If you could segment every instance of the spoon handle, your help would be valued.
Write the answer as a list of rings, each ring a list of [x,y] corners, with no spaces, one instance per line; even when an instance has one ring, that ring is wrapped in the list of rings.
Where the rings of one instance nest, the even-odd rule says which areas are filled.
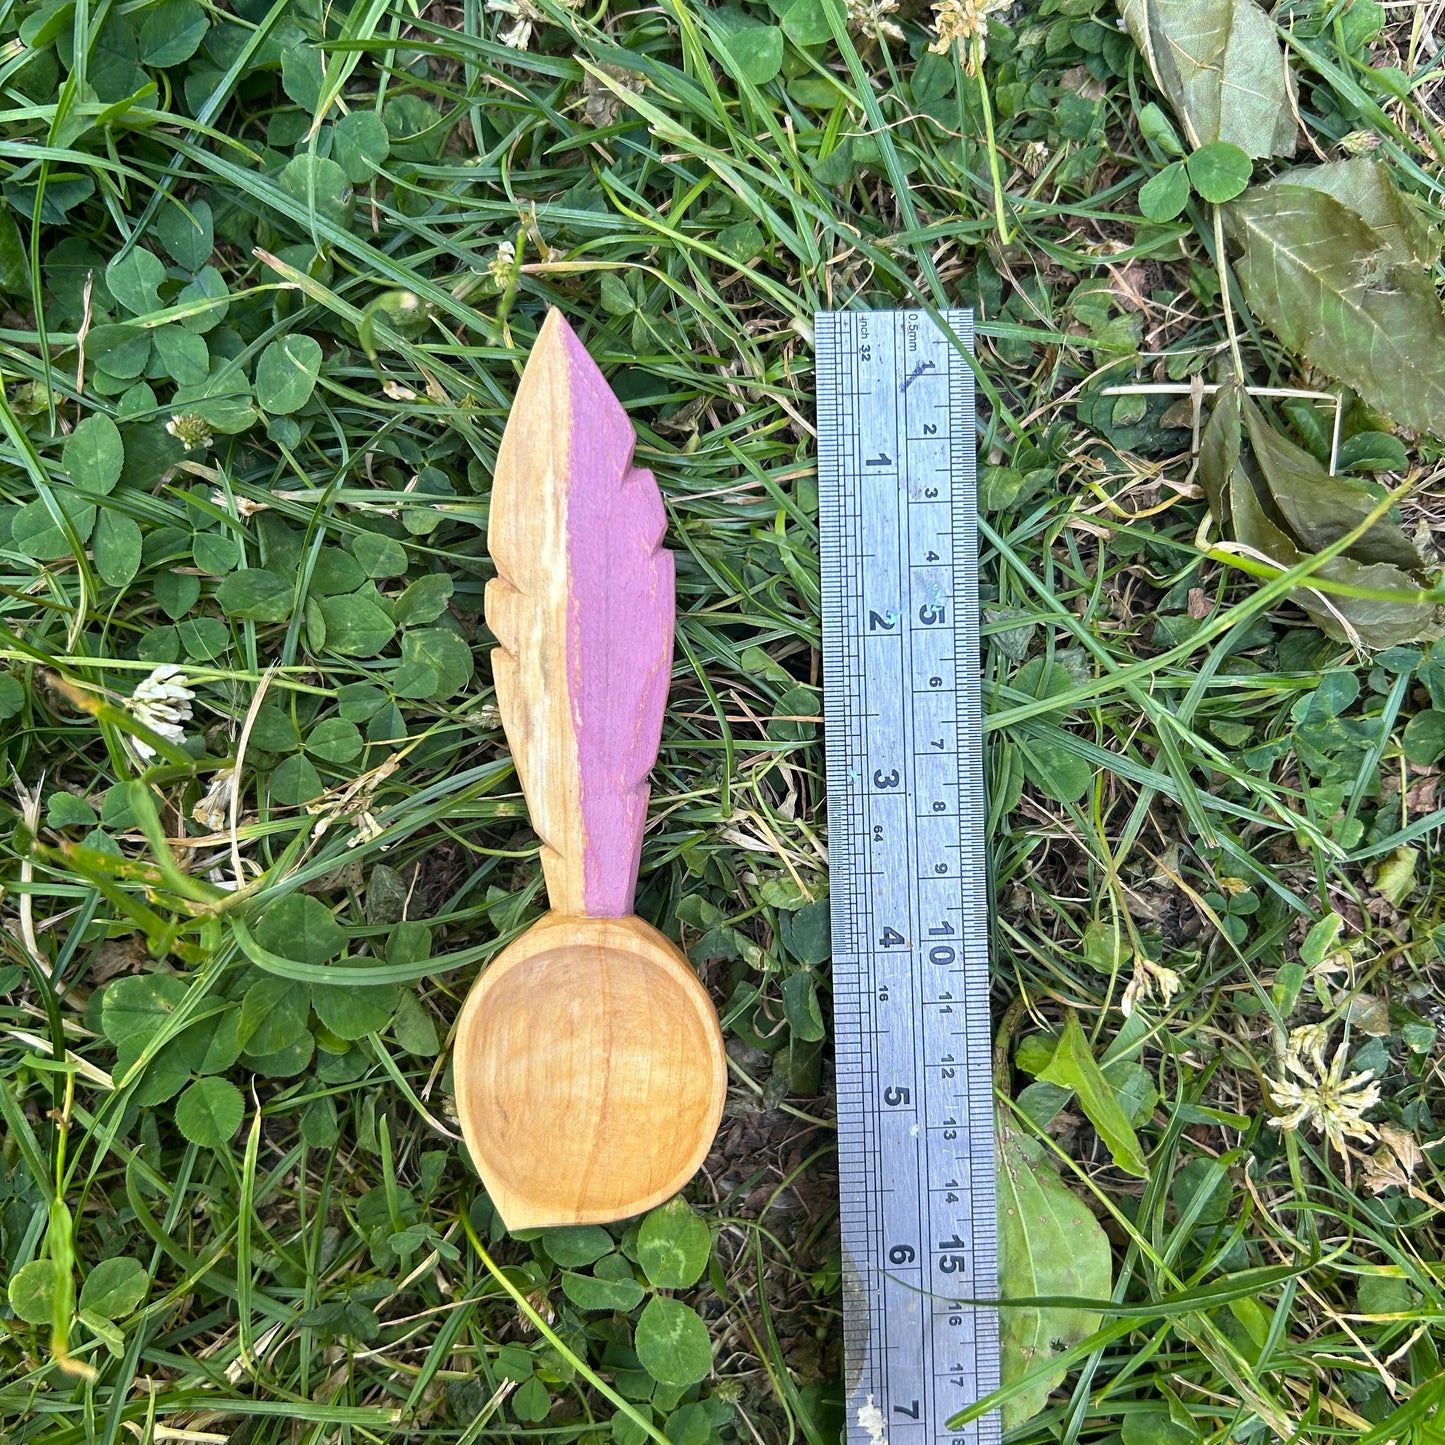
[[[498,706],[534,826],[542,841],[542,862],[551,908],[561,915],[614,919],[632,912],[649,791],[647,777],[656,759],[671,670],[675,605],[673,556],[660,546],[667,519],[652,472],[631,465],[636,436],[623,408],[561,313],[550,310],[524,369],[497,456],[487,542],[499,575],[486,586],[486,618],[499,644],[492,654]]]

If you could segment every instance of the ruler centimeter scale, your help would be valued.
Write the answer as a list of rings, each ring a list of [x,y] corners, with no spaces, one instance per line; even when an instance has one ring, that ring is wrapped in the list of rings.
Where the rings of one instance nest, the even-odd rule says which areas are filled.
[[[997,1411],[955,1433],[945,1421],[999,1385],[998,1314],[964,1302],[996,1297],[997,1265],[979,654],[974,394],[971,369],[953,341],[925,311],[818,313],[816,326],[819,495],[848,1436],[851,1445],[991,1445],[1001,1437]],[[972,313],[960,310],[941,314],[961,342],[972,349]]]

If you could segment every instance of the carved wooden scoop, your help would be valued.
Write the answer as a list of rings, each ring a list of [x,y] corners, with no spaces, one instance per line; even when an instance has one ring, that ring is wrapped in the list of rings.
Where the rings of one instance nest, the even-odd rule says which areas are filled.
[[[649,790],[647,776],[656,759],[671,668],[675,601],[672,554],[660,548],[666,518],[653,475],[632,465],[635,436],[626,414],[560,312],[552,310],[529,357],[501,444],[491,499],[488,545],[500,575],[486,587],[486,616],[499,644],[491,655],[502,720],[536,829],[551,911],[493,961],[472,990],[460,1015],[453,1062],[458,1108],[467,1147],[503,1220],[510,1229],[615,1220],[640,1212],[669,1197],[697,1170],[715,1137],[726,1089],[727,1065],[715,1009],[683,954],[632,911]]]

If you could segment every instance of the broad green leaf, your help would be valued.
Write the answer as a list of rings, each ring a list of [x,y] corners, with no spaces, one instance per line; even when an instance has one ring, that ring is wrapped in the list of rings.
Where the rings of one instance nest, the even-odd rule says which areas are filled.
[[[317,725],[308,735],[305,742],[306,751],[314,756],[335,764],[343,764],[352,761],[360,755],[364,746],[361,734],[355,724],[340,718],[330,718]]]
[[[190,59],[200,46],[210,27],[206,14],[196,0],[163,0],[145,11],[140,33],[140,55],[145,64],[157,68],[169,68]]]
[[[1361,218],[1393,258],[1403,263],[1414,262],[1423,266],[1431,266],[1440,255],[1441,237],[1414,199],[1398,190],[1391,180],[1389,167],[1376,158],[1360,157],[1320,165],[1291,167],[1287,173],[1290,185],[1313,188],[1330,195]]]
[[[831,956],[831,906],[827,899],[820,899],[781,914],[779,920],[783,942],[793,957],[803,964],[813,966],[823,963]]]
[[[823,0],[795,0],[782,14],[782,31],[797,46],[809,46],[831,41],[833,33],[826,12]]]
[[[1146,1409],[1125,1414],[1122,1422],[1121,1433],[1124,1445],[1195,1445],[1201,1438],[1198,1431],[1183,1423],[1175,1421],[1165,1409]]]
[[[322,349],[314,339],[305,335],[290,335],[268,344],[257,363],[255,382],[255,398],[264,410],[273,414],[288,414],[299,410],[310,398],[316,384],[322,358]]]
[[[408,586],[392,606],[392,614],[397,625],[405,627],[433,621],[444,614],[453,592],[453,581],[447,573],[432,573],[419,578]]]
[[[323,1025],[339,1038],[350,1041],[385,1028],[396,1011],[399,994],[394,986],[314,985],[311,991],[311,1005]]]
[[[546,1384],[535,1375],[517,1388],[510,1398],[510,1407],[517,1420],[523,1423],[536,1424],[546,1419],[551,1410],[551,1398]]]
[[[1189,177],[1182,162],[1176,161],[1163,168],[1141,187],[1138,198],[1140,211],[1145,218],[1155,222],[1163,222],[1175,219],[1186,207],[1190,191]]]
[[[353,536],[347,544],[368,578],[379,579],[404,575],[408,565],[407,554],[404,547],[394,539],[375,532],[362,532]]]
[[[27,251],[14,216],[7,205],[0,208],[0,292],[14,296],[28,296],[30,291],[30,269]]]
[[[55,560],[73,555],[73,548],[44,499],[24,504],[11,521],[11,545],[23,555],[41,561]],[[91,536],[98,511],[94,504],[83,500],[85,493],[72,489],[57,489],[56,502],[82,544]]]
[[[1205,145],[1191,154],[1185,162],[1188,178],[1195,191],[1207,202],[1218,204],[1234,199],[1248,186],[1253,167],[1252,159],[1243,149],[1229,141],[1217,141]]]
[[[558,1226],[544,1230],[542,1237],[543,1246],[553,1261],[564,1268],[578,1268],[591,1264],[614,1249],[614,1240],[601,1225]]]
[[[286,48],[282,55],[282,85],[288,97],[308,115],[314,114],[319,102],[324,79],[323,53],[314,45],[304,42]]]
[[[265,1078],[292,1078],[304,1072],[310,1064],[316,1051],[315,1038],[309,1030],[305,1030],[282,1048],[270,1053],[264,1054],[250,1050],[246,1051],[245,1066],[256,1075]]]
[[[166,614],[174,621],[186,615],[199,599],[201,588],[200,579],[192,574],[172,571],[159,574],[154,581],[154,592],[158,603]]]
[[[150,1284],[144,1267],[136,1260],[126,1257],[112,1257],[97,1264],[84,1281],[79,1298],[79,1305],[108,1320],[120,1319],[132,1313],[146,1296]]]
[[[1428,709],[1413,716],[1406,725],[1402,735],[1402,750],[1406,759],[1415,766],[1424,768],[1433,767],[1445,753],[1445,713],[1432,709]]]
[[[180,318],[180,324],[197,333],[208,333],[225,319],[229,310],[229,291],[223,275],[214,266],[204,265],[191,282],[181,289],[176,298],[177,305],[190,305],[194,303],[206,303],[203,308]]]
[[[385,956],[388,963],[405,965],[420,962],[430,957],[432,937],[430,926],[415,920],[407,920],[395,924],[386,941]]]
[[[711,1343],[707,1327],[695,1310],[678,1300],[657,1296],[648,1302],[637,1322],[634,1342],[637,1355],[647,1373],[662,1385],[685,1388],[706,1378],[712,1366]]]
[[[1367,647],[1380,648],[1438,637],[1445,629],[1440,609],[1412,598],[1424,579],[1389,563],[1338,556],[1317,568],[1318,578],[1397,594],[1398,599],[1351,596],[1307,586],[1296,588],[1290,598],[1328,635],[1340,641],[1357,639]],[[1286,569],[1299,565],[1307,555],[1268,514],[1252,480],[1253,459],[1246,466],[1241,423],[1251,403],[1234,387],[1221,390],[1201,439],[1199,477],[1216,517],[1224,518],[1230,535],[1257,557]],[[1281,492],[1281,505],[1291,498],[1292,474],[1308,465],[1314,468],[1316,480],[1324,474],[1310,456],[1277,435],[1264,441],[1266,453],[1275,463],[1271,481]],[[1298,519],[1314,536],[1321,519],[1311,515],[1307,488],[1299,498]],[[1320,486],[1348,486],[1338,479],[1328,480]],[[1365,541],[1374,548],[1374,529]]]
[[[7,1293],[10,1305],[18,1318],[32,1325],[43,1325],[51,1323],[59,1273],[53,1260],[46,1258],[32,1261],[16,1271],[10,1280]]]
[[[1185,1164],[1172,1179],[1170,1190],[1175,1210],[1181,1219],[1188,1215],[1192,1216],[1195,1226],[1212,1226],[1223,1222],[1229,1215],[1231,1192],[1226,1171],[1215,1159],[1194,1159]]]
[[[63,462],[74,485],[89,493],[106,494],[113,490],[121,475],[124,463],[124,448],[120,432],[109,416],[98,412],[92,414],[79,424],[67,439],[63,451]]]
[[[635,1279],[626,1260],[615,1254],[598,1261],[599,1268],[608,1260],[619,1260],[626,1272],[612,1279],[595,1272],[591,1275],[565,1270],[561,1277],[564,1295],[580,1309],[630,1312],[640,1304],[646,1293],[645,1287]]]
[[[398,1045],[409,1054],[419,1058],[432,1058],[439,1052],[440,1043],[435,1023],[423,1004],[410,991],[402,990],[391,1032]]]
[[[106,375],[123,380],[138,378],[145,371],[151,352],[151,332],[132,325],[123,323],[97,325],[88,334],[85,345],[85,353]]]
[[[1408,454],[1402,441],[1388,432],[1366,431],[1347,438],[1340,445],[1337,460],[1338,470],[1348,472],[1405,471],[1409,464]]]
[[[267,703],[258,708],[251,722],[250,744],[266,752],[285,753],[297,751],[300,747],[300,737],[294,723],[288,713],[275,704]]]
[[[1294,82],[1271,18],[1254,0],[1117,0],[1119,9],[1157,84],[1180,118],[1193,148],[1222,140],[1234,143],[1252,157],[1293,154],[1297,132],[1293,106]]]
[[[1141,134],[1155,144],[1167,154],[1177,157],[1184,156],[1184,148],[1175,129],[1159,106],[1150,101],[1137,112],[1137,121]]]
[[[648,1279],[654,1287],[664,1289],[686,1289],[702,1277],[711,1249],[711,1236],[706,1223],[681,1196],[676,1196],[646,1214],[640,1226],[637,1245],[637,1256]]]
[[[1236,267],[1247,302],[1286,346],[1329,375],[1349,384],[1372,406],[1412,429],[1445,435],[1445,319],[1429,273],[1413,259],[1402,259],[1404,233],[1399,227],[1382,236],[1365,217],[1323,189],[1317,173],[1310,184],[1297,184],[1288,169],[1277,179],[1247,191],[1224,210],[1227,230],[1241,253]]]
[[[292,893],[262,910],[254,926],[254,936],[262,948],[279,956],[310,964],[326,963],[341,953],[346,943],[346,933],[323,903],[308,894]]]
[[[231,1007],[183,1030],[176,1038],[172,1046],[189,1073],[200,1075],[220,1073],[230,1068],[240,1056],[241,1046],[239,1036],[240,1008]]]
[[[101,1027],[107,1038],[116,1045],[135,1040],[143,1043],[158,1033],[183,1002],[188,992],[186,982],[170,974],[151,973],[114,979],[106,985],[102,998]]]
[[[0,673],[0,721],[18,715],[23,709],[26,695],[24,687],[14,676],[8,673]]]
[[[78,1308],[76,1318],[101,1341],[113,1358],[121,1358],[124,1353],[124,1332],[115,1324],[93,1311]]]
[[[216,598],[222,609],[228,616],[262,622],[284,622],[290,617],[294,602],[294,586],[292,582],[267,569],[246,568],[226,576],[217,589]]]
[[[275,804],[285,807],[300,806],[312,801],[324,791],[324,786],[313,764],[306,757],[298,756],[287,759],[274,770],[269,779],[269,787],[272,800]]]
[[[232,570],[240,559],[241,551],[239,544],[231,537],[218,532],[199,532],[193,540],[192,554],[198,568],[212,576],[223,576]]]
[[[264,1056],[285,1049],[308,1032],[310,997],[309,985],[267,974],[253,982],[243,996],[238,1038],[244,1053]]]
[[[1026,776],[1048,797],[1063,803],[1073,803],[1082,798],[1092,784],[1095,770],[1093,764],[1079,755],[1062,729],[1043,724],[1048,730],[1048,735],[1021,738],[1019,744]]]
[[[308,594],[316,597],[352,593],[363,587],[368,579],[359,562],[350,554],[337,547],[321,547],[315,557],[308,580]]]
[[[131,1100],[140,1107],[152,1107],[173,1098],[189,1081],[190,1072],[184,1060],[170,1042],[160,1049],[134,1080],[130,1077],[141,1061],[147,1041],[137,1038],[118,1044],[112,1073],[117,1082],[131,1079],[132,1087]]]
[[[1377,499],[1362,487],[1329,475],[1311,455],[1270,426],[1260,409],[1247,394],[1241,394],[1240,403],[1247,439],[1254,455],[1256,474],[1294,541],[1307,553],[1325,548],[1362,523],[1374,507]],[[1417,548],[1394,522],[1381,518],[1349,549],[1348,556],[1361,563],[1387,563],[1405,570],[1422,570],[1425,564]]]
[[[354,110],[336,122],[332,130],[333,155],[352,185],[360,185],[369,182],[386,161],[390,150],[389,134],[381,117],[371,110]]]
[[[125,587],[137,574],[141,563],[143,539],[138,523],[125,514],[107,509],[99,513],[92,537],[92,550],[97,573],[105,584],[112,587]]]
[[[336,162],[306,153],[295,157],[286,165],[279,178],[279,186],[304,208],[339,228],[347,228],[351,218],[351,187],[346,174]]]
[[[784,978],[782,985],[784,1012],[793,1037],[810,1042],[821,1041],[827,1034],[817,996],[815,975],[808,971],[799,971]]]
[[[210,355],[206,341],[203,336],[176,323],[171,323],[154,329],[153,345],[156,358],[168,376],[179,386],[199,386],[207,381],[210,371]]]
[[[340,1132],[335,1102],[328,1094],[313,1099],[301,1116],[300,1130],[307,1144],[314,1148],[332,1149],[339,1140]]]
[[[188,658],[195,661],[209,661],[218,658],[229,648],[230,634],[225,624],[215,617],[190,618],[179,623],[175,629]]]
[[[474,667],[473,654],[465,641],[449,630],[436,628],[409,629],[402,637],[402,665],[392,677],[393,687],[399,696],[409,698],[446,699],[461,691],[471,679]]]
[[[396,628],[390,616],[364,592],[349,595],[319,599],[318,606],[325,623],[327,636],[326,643],[328,651],[342,656],[359,657],[374,657],[394,638]]]
[[[65,790],[59,790],[51,796],[47,807],[46,824],[53,828],[75,827],[80,826],[89,828],[97,825],[99,820],[95,811],[85,799]]]
[[[226,1148],[240,1126],[244,1113],[244,1099],[239,1089],[228,1080],[220,1077],[202,1078],[189,1086],[176,1102],[175,1115],[177,1128],[191,1142],[201,1147],[219,1151]]]
[[[1116,1166],[1137,1177],[1147,1177],[1148,1169],[1136,1135],[1117,1093],[1105,1077],[1092,1054],[1076,1013],[1069,1012],[1064,1030],[1048,1066],[1038,1076],[1041,1080],[1075,1092],[1082,1110],[1110,1151]]]
[[[214,249],[214,226],[211,206],[204,199],[188,198],[184,202],[168,199],[157,214],[153,226],[155,237],[181,269],[194,273],[201,271]]]
[[[997,1122],[997,1180],[999,1239],[999,1295],[1003,1301],[1065,1296],[1106,1301],[1112,1293],[1111,1257],[1108,1239],[1098,1221],[1060,1179],[1039,1144],[1019,1133],[1007,1117]],[[1078,1344],[1100,1327],[1101,1314],[1087,1309],[1021,1306],[1000,1310],[1001,1379],[1005,1387],[1049,1358],[1056,1350]],[[1003,1428],[1012,1430],[1043,1410],[1065,1371],[1035,1382],[1003,1405]]]
[[[387,694],[381,689],[365,682],[341,685],[336,694],[339,714],[345,720],[357,723],[365,722],[387,704]]]
[[[723,38],[723,44],[741,76],[752,84],[761,86],[773,80],[781,68],[784,47],[782,31],[775,25],[751,25],[728,33]]]
[[[165,279],[165,267],[158,257],[140,245],[135,245],[127,253],[112,260],[107,266],[105,276],[107,287],[118,302],[136,315],[146,315],[160,309],[158,287]]]

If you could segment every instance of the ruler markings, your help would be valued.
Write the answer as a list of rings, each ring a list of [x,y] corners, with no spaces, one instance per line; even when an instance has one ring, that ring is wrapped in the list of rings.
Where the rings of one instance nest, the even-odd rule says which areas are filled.
[[[818,317],[819,465],[833,894],[841,1213],[849,1282],[845,1305],[850,1440],[869,1445],[879,1417],[857,1412],[871,1401],[894,1445],[993,1445],[999,1436],[996,1416],[952,1436],[945,1420],[998,1383],[996,1312],[966,1308],[953,1296],[988,1298],[996,1289],[981,757],[971,372],[949,339],[920,312],[823,314]],[[971,345],[970,317],[950,312],[948,323]]]

